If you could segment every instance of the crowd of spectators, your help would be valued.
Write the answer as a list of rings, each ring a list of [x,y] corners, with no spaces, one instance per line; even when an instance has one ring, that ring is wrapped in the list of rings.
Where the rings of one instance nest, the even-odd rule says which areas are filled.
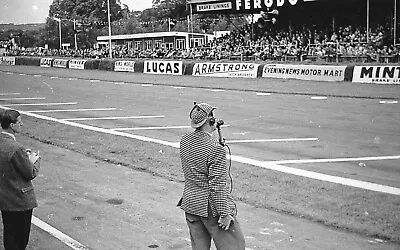
[[[377,61],[381,58],[389,58],[389,62],[399,62],[400,52],[400,46],[385,44],[385,31],[383,27],[379,27],[369,33],[368,40],[365,29],[351,26],[339,27],[336,32],[331,33],[305,28],[298,29],[278,30],[273,29],[266,31],[255,40],[250,25],[245,25],[242,29],[233,31],[221,37],[214,39],[210,44],[185,50],[160,48],[141,50],[129,48],[125,45],[115,46],[112,51],[114,58],[151,58],[219,60],[225,59],[236,60],[289,60],[317,60],[336,61],[340,58],[358,58],[367,61]],[[62,57],[105,58],[109,56],[108,48],[90,49],[61,49],[28,48],[23,50],[19,49],[9,50],[7,55]]]

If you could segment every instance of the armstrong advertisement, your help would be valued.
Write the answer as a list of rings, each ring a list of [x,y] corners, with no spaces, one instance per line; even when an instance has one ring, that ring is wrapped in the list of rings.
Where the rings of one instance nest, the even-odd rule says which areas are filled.
[[[353,72],[353,82],[364,83],[388,84],[400,84],[400,66],[355,66]]]
[[[314,0],[224,0],[188,0],[187,3],[191,6],[193,13],[220,12],[226,13],[241,14],[248,13],[246,14],[257,13],[261,11],[265,11],[269,8],[278,8],[284,6],[293,6],[301,4],[305,2],[309,2]]]
[[[197,76],[220,77],[230,77],[237,78],[235,77],[250,78],[256,78],[259,64],[249,63],[196,63],[193,68],[192,76]]]
[[[67,68],[68,64],[68,60],[64,59],[54,59],[53,63],[53,67],[62,68]]]
[[[155,74],[174,75],[183,75],[183,62],[181,61],[150,61],[146,60],[145,62],[144,60],[144,72],[142,73],[149,74]]]
[[[339,66],[317,65],[300,65],[278,64],[266,64],[263,69],[262,77],[276,78],[285,79],[313,80],[318,81],[344,81],[344,78],[346,66]]]

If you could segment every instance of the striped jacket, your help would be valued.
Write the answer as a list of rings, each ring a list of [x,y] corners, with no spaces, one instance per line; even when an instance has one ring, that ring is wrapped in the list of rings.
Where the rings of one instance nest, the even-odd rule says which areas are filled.
[[[23,211],[32,209],[38,206],[33,186],[31,180],[37,176],[40,168],[40,159],[34,164],[31,163],[24,147],[10,136],[2,133],[0,133],[0,210],[5,211]]]
[[[203,217],[208,217],[208,209],[210,204],[213,217],[230,215],[234,216],[236,213],[236,207],[229,190],[228,169],[226,162],[226,153],[224,149],[209,133],[200,130],[196,130],[183,136],[180,142],[180,155],[182,167],[184,175],[185,183],[182,199],[180,206],[185,212]]]

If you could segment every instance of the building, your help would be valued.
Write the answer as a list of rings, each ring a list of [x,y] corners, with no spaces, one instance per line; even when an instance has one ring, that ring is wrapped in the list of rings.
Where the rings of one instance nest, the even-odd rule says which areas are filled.
[[[195,33],[181,32],[155,32],[153,33],[144,33],[121,35],[111,35],[111,41],[112,47],[120,45],[126,45],[129,49],[134,48],[132,49],[144,50],[157,48],[178,49],[184,50],[204,45],[212,41],[215,37],[215,35]],[[97,36],[97,43],[98,47],[108,46],[109,40],[109,36]]]

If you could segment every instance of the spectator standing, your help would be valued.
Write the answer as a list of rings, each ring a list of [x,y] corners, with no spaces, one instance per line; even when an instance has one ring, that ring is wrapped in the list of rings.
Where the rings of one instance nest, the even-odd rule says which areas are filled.
[[[191,125],[195,130],[183,136],[180,142],[180,156],[185,180],[185,184],[182,198],[178,204],[185,212],[186,220],[190,232],[192,249],[197,250],[210,250],[212,238],[218,250],[245,250],[245,240],[238,222],[236,218],[236,206],[231,195],[229,181],[229,171],[226,161],[226,153],[223,147],[217,140],[212,137],[212,132],[216,131],[216,122],[213,113],[215,108],[208,104],[204,103],[200,103],[192,108],[190,113]]]
[[[40,157],[38,153],[32,152],[16,141],[15,134],[21,132],[22,122],[21,117],[19,112],[15,110],[7,110],[0,114],[0,119],[2,130],[0,134],[0,208],[2,216],[3,226],[3,242],[5,250],[22,250],[26,248],[29,240],[33,208],[37,207],[37,201],[31,180],[37,176],[40,168]]]

